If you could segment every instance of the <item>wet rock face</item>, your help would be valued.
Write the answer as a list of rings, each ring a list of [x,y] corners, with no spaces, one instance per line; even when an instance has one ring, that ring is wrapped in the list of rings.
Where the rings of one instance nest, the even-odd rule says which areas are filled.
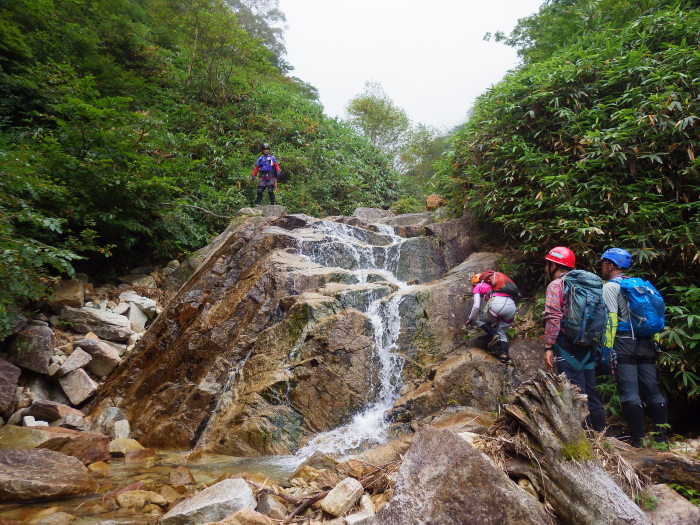
[[[443,278],[446,269],[444,244],[435,236],[398,241],[388,227],[357,217],[346,224],[320,220],[302,215],[262,216],[242,216],[198,256],[201,263],[126,359],[111,376],[87,411],[99,411],[112,405],[118,406],[129,420],[133,437],[149,447],[197,448],[238,455],[282,454],[294,451],[307,436],[343,425],[378,396],[381,384],[372,315],[363,312],[372,302],[402,295],[410,314],[401,326],[399,351],[412,358],[421,351],[446,354],[455,346],[457,328],[470,304],[464,297],[468,268],[486,269],[482,259]],[[395,278],[418,284],[400,290]],[[359,268],[377,268],[359,273]]]

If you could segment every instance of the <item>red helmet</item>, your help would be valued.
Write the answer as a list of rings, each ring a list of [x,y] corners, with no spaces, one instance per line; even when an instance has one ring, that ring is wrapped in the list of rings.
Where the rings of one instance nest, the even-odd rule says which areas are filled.
[[[549,251],[545,259],[545,260],[553,262],[561,265],[566,267],[573,268],[575,267],[575,254],[569,248],[563,247],[555,247]]]

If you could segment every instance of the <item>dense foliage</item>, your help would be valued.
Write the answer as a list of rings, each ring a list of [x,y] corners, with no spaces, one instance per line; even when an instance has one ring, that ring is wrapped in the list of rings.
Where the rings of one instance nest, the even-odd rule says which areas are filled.
[[[700,14],[696,2],[637,0],[554,0],[546,3],[537,14],[521,21],[507,42],[520,48],[523,65],[478,99],[471,120],[459,131],[454,142],[453,165],[442,173],[442,185],[455,207],[466,207],[495,224],[494,232],[531,255],[532,269],[541,270],[540,257],[553,245],[567,245],[576,250],[581,266],[591,268],[606,246],[626,247],[636,255],[635,271],[647,275],[663,289],[669,304],[668,329],[663,335],[666,351],[663,360],[677,385],[692,396],[699,395],[700,295],[696,286],[700,272],[700,145],[698,138],[700,103],[698,88],[700,76]]]
[[[326,214],[350,213],[356,206],[387,206],[397,197],[397,177],[387,156],[342,123],[324,116],[315,89],[288,75],[280,34],[270,23],[284,19],[273,0],[110,0],[0,0],[0,329],[0,339],[8,330],[10,305],[45,294],[49,275],[72,273],[75,262],[105,271],[110,267],[155,256],[164,259],[200,247],[225,226],[236,209],[253,201],[254,189],[249,177],[261,143],[269,141],[284,170],[279,200],[293,211]]]

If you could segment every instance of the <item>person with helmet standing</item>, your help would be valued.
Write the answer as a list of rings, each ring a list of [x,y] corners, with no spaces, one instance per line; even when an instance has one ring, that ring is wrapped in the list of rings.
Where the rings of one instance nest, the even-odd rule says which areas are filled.
[[[257,174],[260,173],[257,190],[257,195],[255,203],[257,205],[262,204],[263,193],[267,188],[270,204],[275,205],[275,198],[274,191],[277,180],[281,174],[281,169],[275,157],[269,153],[269,144],[263,144],[261,149],[263,154],[257,158],[252,174],[251,179],[254,183]]]
[[[629,252],[620,248],[610,248],[603,253],[600,260],[601,276],[607,281],[603,287],[603,297],[608,313],[604,345],[613,348],[615,364],[615,375],[621,399],[622,413],[630,432],[630,444],[635,447],[640,447],[644,436],[644,420],[645,414],[642,399],[648,405],[658,441],[667,442],[667,402],[658,385],[656,363],[657,344],[654,336],[642,336],[635,334],[631,319],[629,302],[622,292],[621,281],[628,278],[623,272],[632,266],[632,258]]]
[[[562,332],[562,321],[566,316],[567,305],[565,300],[563,277],[575,268],[575,253],[566,247],[555,247],[549,251],[545,258],[547,279],[550,281],[547,287],[544,311],[545,324],[544,347],[544,359],[547,369],[553,372],[562,373],[586,395],[588,408],[590,414],[586,421],[587,426],[601,432],[605,427],[605,410],[595,389],[594,353],[590,347],[577,345]]]
[[[485,348],[498,344],[498,359],[505,364],[509,362],[507,330],[515,317],[517,308],[513,299],[509,294],[494,291],[494,287],[484,276],[495,273],[491,271],[474,275],[471,280],[472,284],[473,302],[469,318],[466,322],[467,326],[474,323],[484,331],[483,341]],[[481,311],[482,297],[486,302],[485,308]]]

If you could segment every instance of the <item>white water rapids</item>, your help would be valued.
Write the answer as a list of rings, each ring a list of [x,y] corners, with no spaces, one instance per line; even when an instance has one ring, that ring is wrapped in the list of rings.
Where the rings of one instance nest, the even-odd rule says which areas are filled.
[[[358,283],[366,283],[369,274],[377,274],[385,281],[396,287],[396,291],[387,297],[374,298],[375,291],[368,289],[369,300],[359,301],[353,306],[367,315],[373,328],[374,346],[374,355],[379,368],[378,375],[379,381],[377,398],[363,410],[355,415],[349,423],[333,430],[319,434],[297,453],[296,458],[304,458],[316,451],[335,454],[346,454],[367,443],[380,443],[385,440],[389,423],[384,414],[390,409],[398,396],[404,359],[395,351],[400,329],[399,307],[409,285],[396,276],[400,258],[401,248],[405,239],[394,234],[393,228],[386,225],[374,224],[379,233],[368,237],[365,230],[330,221],[318,221],[311,225],[312,231],[326,239],[326,242],[305,242],[303,238],[299,241],[297,253],[315,263],[327,266],[341,266],[357,277]],[[387,242],[382,245],[368,244],[372,238]],[[372,390],[374,385],[368,385],[368,389]]]

